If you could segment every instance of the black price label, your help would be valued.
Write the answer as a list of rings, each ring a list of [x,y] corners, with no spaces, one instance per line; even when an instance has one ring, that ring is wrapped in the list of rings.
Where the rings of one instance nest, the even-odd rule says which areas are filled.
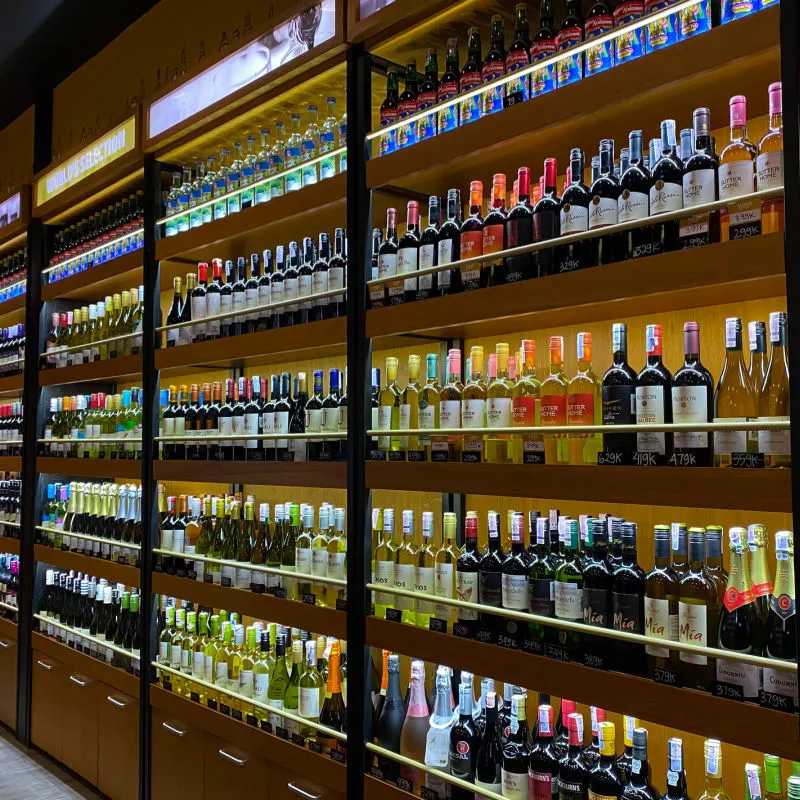
[[[314,753],[318,754],[322,754],[322,748],[320,744],[315,740],[309,739],[306,743],[309,750]]]
[[[653,452],[641,451],[637,451],[632,454],[632,464],[635,466],[649,467],[662,466],[663,455]]]
[[[304,737],[292,731],[291,737],[291,741],[295,744],[301,746],[301,747],[305,745],[305,741]]]
[[[246,723],[254,727],[258,727],[259,723],[258,719],[253,715],[248,713],[246,716]]]
[[[541,465],[545,464],[545,457],[544,453],[534,452],[523,452],[523,464],[529,465],[530,464],[537,465]]]
[[[218,710],[222,713],[226,715],[230,716],[231,710],[230,706],[227,705],[221,702],[220,702]]]
[[[372,766],[370,771],[370,775],[377,780],[383,781],[385,779],[383,771],[376,766]]]
[[[337,763],[342,764],[346,764],[346,754],[344,751],[337,749],[331,749],[329,754],[331,759]]]
[[[320,462],[332,462],[332,454],[326,450],[322,450],[319,454],[317,461]]]
[[[462,623],[455,623],[453,626],[453,635],[460,638],[474,639],[474,635],[473,631],[471,627]]]
[[[205,573],[203,577],[203,582],[207,584],[213,584],[213,574],[207,573]]]
[[[744,691],[742,686],[717,681],[713,683],[712,694],[718,697],[740,701],[744,701]]]
[[[496,635],[493,630],[479,627],[475,634],[475,640],[482,643],[491,644],[495,643]]]
[[[390,608],[386,608],[386,614],[385,618],[387,621],[398,622],[402,622],[402,611],[398,609]]]
[[[534,639],[527,637],[522,637],[521,648],[524,652],[539,655],[544,655],[544,649],[543,642],[538,639]]]
[[[282,587],[275,587],[275,597],[279,599],[283,599],[283,600],[287,599],[287,592],[286,588]]]
[[[198,693],[191,690],[190,694],[190,698],[193,702],[200,703],[200,697]]]
[[[275,731],[278,737],[289,740],[289,733],[286,728],[281,726],[277,726]]]
[[[481,455],[480,451],[472,452],[466,451],[468,452],[462,452],[462,463],[481,463]]]
[[[417,463],[426,461],[426,455],[425,451],[409,450],[407,453],[407,461],[412,462],[417,462]]]
[[[429,630],[442,633],[447,633],[447,621],[437,618],[431,618],[429,621]]]
[[[659,668],[654,668],[652,672],[651,678],[654,682],[669,685],[680,687],[681,685],[679,673],[677,673],[671,670]]]
[[[440,800],[440,796],[437,791],[425,786],[423,786],[420,791],[422,800]]]
[[[764,453],[735,452],[731,454],[731,464],[733,468],[746,469],[764,469],[765,465]]]
[[[336,602],[335,607],[337,611],[341,611],[346,612],[347,610],[347,600],[343,599],[337,599]]]
[[[405,462],[405,451],[398,451],[390,450],[388,452],[388,461],[393,462]]]
[[[164,688],[168,691],[173,691],[173,688],[171,680],[164,678],[163,683]]]
[[[402,790],[411,793],[413,792],[413,784],[407,779],[403,777],[398,777],[396,783],[397,787]]]
[[[668,460],[668,466],[687,467],[696,467],[700,466],[696,453],[692,452],[674,452]]]
[[[316,598],[315,594],[311,593],[304,593],[302,596],[302,603],[309,605],[316,605]]]
[[[371,449],[367,456],[367,460],[374,461],[386,461],[386,451],[381,449]]]
[[[583,657],[583,661],[584,665],[592,668],[604,670],[608,668],[606,664],[604,655],[596,652],[584,652]]]
[[[447,451],[439,451],[433,450],[431,454],[431,462],[440,463],[447,463],[449,460]]]
[[[262,720],[260,725],[261,729],[271,734],[275,732],[272,725],[267,719]]]
[[[207,700],[207,707],[212,710],[216,711],[217,709],[217,704],[216,700],[209,698]]]
[[[233,708],[231,711],[231,715],[233,719],[235,719],[239,721],[243,721],[243,714],[241,710]]]
[[[230,577],[225,576],[221,576],[221,585],[224,587],[229,588],[233,585],[232,584]]]
[[[294,462],[294,453],[288,452],[279,452],[277,460],[283,462]]]
[[[554,660],[568,662],[572,661],[571,655],[569,649],[549,644],[548,643],[546,651],[547,657]]]
[[[622,452],[603,451],[598,453],[597,460],[598,465],[610,465],[619,466],[625,464],[624,456]]]
[[[797,702],[790,697],[761,690],[759,694],[759,703],[762,707],[792,713],[797,713]]]
[[[497,641],[498,645],[505,648],[517,650],[520,648],[516,637],[507,633],[501,633],[498,634]]]

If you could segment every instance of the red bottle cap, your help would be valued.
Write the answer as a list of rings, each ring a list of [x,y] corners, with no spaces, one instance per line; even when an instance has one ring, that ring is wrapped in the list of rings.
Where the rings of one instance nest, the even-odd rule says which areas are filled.
[[[202,283],[203,282],[207,282],[208,278],[208,264],[204,262],[198,263],[198,281]]]

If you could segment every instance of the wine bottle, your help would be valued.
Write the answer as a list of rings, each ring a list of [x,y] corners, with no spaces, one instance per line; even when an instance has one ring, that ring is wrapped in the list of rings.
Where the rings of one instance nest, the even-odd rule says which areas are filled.
[[[766,374],[760,387],[755,381],[752,386],[758,397],[759,421],[789,421],[789,395],[788,338],[788,315],[784,312],[772,312],[769,316],[769,324],[771,349]],[[765,455],[765,467],[791,467],[790,430],[765,430],[758,432],[759,449]]]
[[[563,426],[567,425],[567,394],[568,380],[564,371],[564,338],[560,336],[551,336],[549,342],[549,374],[541,384],[540,391],[540,423],[542,427]],[[563,434],[552,434],[544,436],[545,456],[545,463],[549,465],[569,463],[569,439]]]
[[[458,600],[474,603],[478,603],[480,573],[480,561],[477,548],[478,532],[478,522],[477,517],[468,515],[465,521],[465,546],[455,565],[455,595]],[[472,609],[457,607],[457,616],[459,629],[462,634],[473,638],[478,627],[479,613]]]
[[[436,262],[440,267],[460,260],[461,222],[461,202],[459,189],[449,189],[447,195],[447,217],[441,226],[438,233]],[[456,269],[443,269],[436,274],[436,290],[439,295],[458,293],[461,289],[461,272]],[[441,112],[442,116],[447,112]]]
[[[517,203],[508,213],[506,223],[506,247],[515,248],[531,244],[534,240],[533,217],[533,211],[530,201],[530,168],[521,166],[518,171],[517,188]],[[534,277],[533,268],[534,257],[530,252],[514,256],[508,256],[505,260],[505,283],[513,283]]]
[[[636,425],[672,423],[671,383],[672,377],[662,360],[663,335],[661,324],[646,325],[646,347],[647,359],[646,364],[637,376],[636,395]],[[673,437],[670,433],[647,432],[637,434],[637,452],[647,454],[648,463],[667,463],[672,455]]]
[[[676,737],[671,737],[668,741],[668,763],[666,785],[666,792],[661,796],[661,800],[688,800],[688,793],[683,756],[683,743],[681,739]]]
[[[528,774],[531,800],[555,800],[558,796],[558,786],[559,754],[555,747],[553,733],[553,709],[551,705],[543,704],[538,707],[538,734],[535,746],[531,749],[528,768]]]
[[[722,783],[722,748],[720,740],[706,739],[704,743],[704,771],[705,787],[698,800],[730,800],[729,796]]]
[[[650,208],[650,215],[655,216],[664,213],[680,210],[683,206],[683,166],[678,155],[676,145],[676,124],[674,120],[663,120],[661,124],[661,146],[659,159],[651,167]],[[652,255],[679,249],[679,221],[675,219],[652,226],[653,238]]]
[[[768,800],[783,800],[784,796],[783,791],[783,781],[781,771],[782,763],[780,757],[774,755],[764,754],[764,761],[765,783],[765,798]]]
[[[427,734],[424,761],[425,765],[446,772],[448,771],[449,765],[450,735],[455,722],[453,712],[449,668],[445,666],[439,666],[436,673],[435,686],[435,700],[433,706],[433,712],[430,718],[430,728]],[[425,779],[425,786],[429,789],[439,792],[444,797],[446,784],[441,778],[426,772]]]
[[[570,152],[570,165],[568,169],[569,180],[561,198],[560,219],[560,236],[582,233],[589,229],[589,209],[592,198],[590,188],[584,184],[584,152],[579,148],[573,148]],[[559,246],[555,252],[556,271],[560,273],[581,269],[589,265],[589,242],[578,240],[566,245]]]
[[[506,199],[506,174],[496,173],[493,177],[490,199],[486,217],[483,222],[482,237],[482,254],[487,255],[506,249],[506,229],[507,215],[505,207]],[[480,265],[475,265],[480,271],[481,286],[493,286],[506,283],[506,273],[504,259],[500,258],[491,261],[487,261]]]
[[[646,219],[650,213],[650,194],[653,181],[643,159],[642,130],[634,130],[629,133],[629,166],[620,176],[620,194],[618,200],[618,222],[624,223]],[[652,241],[653,232],[650,226],[643,225],[620,234],[621,256],[627,259],[651,255],[653,250]]]
[[[407,229],[398,242],[397,247],[397,276],[417,273],[419,268],[420,224],[419,202],[410,200],[407,205]],[[405,278],[403,288],[403,302],[411,302],[417,299],[418,281],[417,277]]]
[[[376,733],[377,744],[386,749],[396,752],[400,752],[402,730],[406,714],[400,687],[399,662],[399,656],[391,653],[388,658],[388,685],[384,703],[378,721]],[[378,756],[378,765],[386,779],[396,781],[399,774],[399,763],[387,757]]]
[[[774,589],[767,564],[767,527],[762,524],[750,524],[747,529],[747,547],[749,570],[753,588],[756,608],[762,625],[766,623],[769,611],[769,601]]]
[[[600,175],[591,185],[591,202],[589,208],[589,231],[618,224],[618,202],[621,191],[619,183],[613,172],[614,158],[614,142],[608,138],[600,141]],[[608,264],[618,260],[618,234],[596,237],[590,241],[592,263],[597,266]]]
[[[528,776],[528,766],[530,755],[528,744],[529,731],[526,719],[526,694],[513,694],[512,699],[510,733],[502,753],[502,768],[501,772],[502,788],[502,796],[513,800],[528,800],[529,781]]]
[[[486,696],[484,731],[476,758],[475,773],[475,783],[478,790],[490,791],[500,795],[502,790],[501,767],[502,754],[499,749],[496,733],[498,719],[496,703],[496,693],[492,691],[487,691]],[[482,797],[481,793],[476,793],[476,798]]]
[[[579,524],[577,520],[569,520],[564,543],[564,559],[555,572],[554,595],[554,610],[556,618],[575,622],[583,619],[583,573],[582,562],[579,551]],[[574,661],[579,660],[579,653],[582,637],[578,632],[559,630],[557,634],[561,660]]]
[[[501,595],[502,607],[522,611],[529,611],[529,575],[531,568],[530,558],[524,546],[523,535],[524,518],[522,512],[515,512],[512,521],[511,539],[512,543],[510,552],[506,556],[502,566],[502,586]]]
[[[499,514],[491,510],[488,515],[488,541],[487,548],[480,557],[479,568],[478,597],[477,602],[482,606],[502,608],[503,563],[505,559],[499,532]],[[487,641],[495,642],[503,618],[490,614],[481,613],[480,623],[481,633]]]
[[[614,569],[612,580],[613,627],[617,630],[643,635],[645,631],[644,626],[644,601],[645,575],[637,561],[636,537],[637,531],[635,523],[625,522],[622,526],[622,562]],[[644,648],[640,645],[621,641],[614,641],[615,668],[619,671],[642,676],[646,673]]]
[[[558,779],[559,793],[559,800],[588,800],[589,772],[583,760],[582,754],[583,744],[583,715],[579,713],[570,713],[567,720],[568,736],[568,752],[559,760],[559,775]]]
[[[644,593],[645,635],[655,640],[678,641],[679,625],[679,578],[670,563],[670,528],[665,525],[656,525],[654,529],[654,567],[646,576]],[[646,645],[647,673],[652,680],[673,684],[677,683],[678,671],[678,651],[654,645]]]
[[[598,723],[597,737],[599,753],[594,766],[589,775],[589,796],[594,800],[618,800],[625,788],[621,777],[615,766],[615,728],[614,723],[603,720]]]
[[[629,780],[625,786],[621,796],[625,800],[658,800],[658,795],[651,783],[650,767],[648,759],[647,746],[648,734],[646,728],[636,727],[633,732],[633,756],[631,764],[631,772]]]
[[[607,549],[608,541],[604,521],[589,519],[587,523],[587,530],[584,550],[586,555],[583,571],[583,586],[582,607],[584,623],[591,627],[610,628],[613,620],[611,591],[612,583],[612,575],[607,562]],[[584,639],[584,664],[602,669],[610,669],[612,665],[610,658],[611,641],[602,637],[587,635]]]
[[[473,718],[473,691],[471,685],[462,682],[459,686],[459,700],[458,719],[450,730],[450,744],[449,751],[450,773],[454,776],[470,783],[474,783],[475,775],[475,763],[480,742]],[[453,786],[452,798],[460,800],[466,800],[467,796],[472,794]]]
[[[624,784],[629,783],[632,766],[633,754],[633,733],[638,724],[638,718],[626,715],[623,718],[623,738],[624,746],[623,753],[615,759],[615,766]]]
[[[427,735],[429,727],[429,715],[427,701],[425,694],[425,665],[423,661],[413,660],[411,666],[411,685],[409,702],[402,728],[400,739],[400,754],[415,761],[424,762]],[[409,781],[417,793],[422,783],[422,771],[400,764],[400,776]]]
[[[594,706],[590,706],[590,715],[592,739],[589,744],[584,749],[582,754],[584,762],[591,773],[595,769],[601,758],[601,738],[600,725],[606,721],[606,714],[605,710]]]
[[[697,108],[693,113],[694,147],[688,158],[684,159],[683,186],[683,207],[687,209],[707,203],[714,202],[717,198],[717,180],[718,160],[714,150],[714,141],[711,133],[710,112],[709,108]],[[679,227],[680,246],[684,248],[695,247],[718,242],[720,237],[719,222],[719,212],[715,212],[685,217],[680,220]]]

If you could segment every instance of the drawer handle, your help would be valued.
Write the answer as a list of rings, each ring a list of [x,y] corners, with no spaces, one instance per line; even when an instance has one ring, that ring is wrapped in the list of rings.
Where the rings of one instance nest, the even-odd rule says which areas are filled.
[[[228,752],[224,748],[220,748],[218,751],[220,755],[238,766],[243,766],[247,763],[247,759],[241,759],[235,756]]]
[[[37,664],[47,670],[50,671],[53,669],[53,665],[47,664],[47,663],[37,659]]]
[[[107,695],[107,700],[113,705],[119,708],[126,708],[129,704],[125,701],[118,699],[111,695]]]
[[[162,722],[162,726],[167,730],[173,734],[179,737],[184,737],[187,733],[186,729],[181,729],[170,724],[166,722]]]
[[[10,647],[10,643],[9,641],[4,639],[0,639],[0,647],[6,649]]]
[[[70,681],[83,688],[88,684],[88,681],[81,680],[80,678],[74,675],[69,676]]]
[[[319,800],[323,796],[320,794],[314,794],[304,790],[298,786],[294,783],[290,781],[287,784],[288,789],[294,793],[308,800]]]

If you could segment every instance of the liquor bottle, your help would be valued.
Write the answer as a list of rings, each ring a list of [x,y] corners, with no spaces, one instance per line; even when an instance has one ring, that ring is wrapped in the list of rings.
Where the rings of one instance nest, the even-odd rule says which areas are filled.
[[[505,74],[507,54],[505,48],[505,41],[503,21],[501,15],[493,15],[491,21],[489,49],[483,61],[481,73],[483,84],[497,79]],[[480,110],[481,116],[492,114],[502,110],[504,106],[504,98],[507,87],[500,85],[485,91],[480,98]]]
[[[661,124],[661,141],[659,160],[651,164],[651,185],[649,195],[650,215],[653,216],[682,209],[683,203],[683,167],[678,156],[675,137],[676,125],[674,120],[663,120]],[[652,255],[679,249],[679,221],[677,219],[652,226]]]
[[[437,50],[429,47],[426,51],[425,70],[425,76],[420,86],[417,101],[417,112],[425,110],[437,103],[438,85],[438,69]],[[415,141],[422,141],[436,135],[438,130],[437,113],[433,112],[416,121]]]
[[[679,578],[670,564],[670,531],[667,525],[656,525],[654,531],[654,568],[646,575],[644,595],[645,635],[651,638],[673,641],[678,641],[679,629]],[[678,652],[667,648],[647,645],[646,649],[648,674],[650,678],[659,682],[676,683],[679,666]]]
[[[561,234],[561,226],[562,204],[558,197],[557,190],[557,161],[553,158],[547,158],[544,162],[544,190],[533,208],[533,239],[536,243],[557,239]],[[556,268],[557,261],[555,247],[536,252],[535,257],[534,277],[542,277],[553,274],[562,270]]]
[[[587,800],[589,783],[589,772],[583,760],[582,754],[583,740],[583,715],[578,713],[570,713],[567,718],[568,740],[568,749],[565,755],[560,758],[559,765],[559,776],[558,780],[559,800]]]
[[[436,262],[440,267],[460,260],[461,226],[461,202],[459,189],[449,189],[447,196],[447,216],[438,233]],[[443,295],[461,292],[461,272],[457,269],[439,270],[436,276],[436,294]],[[440,115],[446,113],[442,111]]]
[[[581,6],[579,0],[568,0],[565,17],[555,38],[556,50],[560,53],[568,50],[580,44],[584,37],[584,27],[581,12]],[[577,55],[567,55],[556,63],[556,70],[557,84],[559,88],[579,80],[583,77],[583,58],[582,53]]]
[[[744,528],[732,527],[729,532],[731,560],[728,582],[719,618],[718,642],[720,648],[739,652],[760,654],[764,639],[763,622],[757,610],[749,570]],[[747,700],[753,702],[758,700],[761,690],[761,669],[757,666],[719,657],[716,661],[716,680],[713,691],[719,696]]]
[[[459,82],[459,94],[466,94],[479,87],[482,82],[482,62],[480,32],[477,27],[471,27],[468,32],[468,45],[467,60],[462,67]],[[459,124],[464,125],[479,119],[481,112],[481,94],[459,101]]]
[[[459,600],[466,602],[479,603],[480,561],[477,547],[478,531],[478,522],[477,517],[468,515],[465,521],[465,545],[455,564],[455,597]],[[459,626],[465,631],[474,634],[478,627],[479,613],[469,608],[457,607],[456,614]],[[437,554],[437,565],[439,559]]]
[[[618,798],[623,794],[624,785],[621,777],[615,766],[615,728],[614,723],[604,720],[598,722],[599,756],[595,767],[590,771],[588,788],[593,798]]]
[[[436,92],[436,102],[440,104],[457,97],[459,91],[459,82],[460,76],[458,50],[458,43],[456,38],[448,38],[445,60],[445,70],[438,84]],[[458,127],[459,121],[459,103],[454,103],[446,108],[442,109],[435,115],[430,116],[436,118],[436,127],[435,132],[442,133]]]
[[[726,318],[725,328],[726,344],[726,357],[714,396],[714,422],[730,421],[752,421],[758,413],[758,395],[752,384],[743,361],[742,346],[742,323],[740,318]],[[714,466],[732,466],[734,453],[744,453],[751,449],[748,445],[757,443],[757,438],[753,433],[731,430],[714,432]]]
[[[757,149],[747,138],[747,119],[746,98],[740,95],[732,97],[729,102],[730,112],[730,140],[720,153],[718,175],[720,200],[733,200],[750,194],[755,190]],[[759,202],[743,201],[727,206],[727,219],[723,222],[721,235],[722,241],[759,235],[761,231],[761,206]]]
[[[603,521],[588,519],[585,546],[586,559],[583,570],[582,617],[585,624],[595,627],[610,628],[613,620],[612,605],[612,574],[607,560],[608,540]],[[584,642],[584,664],[605,670],[611,668],[610,651],[610,641],[602,637],[586,636]]]
[[[429,729],[429,714],[425,689],[425,662],[418,660],[413,660],[411,664],[411,685],[409,702],[402,728],[399,743],[400,747],[399,751],[400,755],[423,764],[425,755],[427,734]],[[400,776],[411,782],[417,792],[423,783],[421,771],[401,763],[400,768]]]
[[[486,217],[483,222],[482,241],[482,251],[483,255],[489,255],[506,249],[505,230],[507,217],[505,209],[506,193],[506,175],[497,172],[493,177],[489,206]],[[481,286],[492,286],[505,283],[505,267],[503,259],[496,259],[476,266],[480,271],[480,280]]]
[[[552,0],[542,0],[540,7],[539,27],[534,35],[530,50],[530,63],[536,63],[551,58],[556,51],[556,36]],[[556,88],[556,72],[552,64],[531,72],[530,81],[531,97],[537,97]]]
[[[473,346],[470,352],[470,378],[464,387],[461,396],[461,424],[464,429],[485,427],[487,388],[482,376],[484,363],[484,352],[482,346]],[[484,461],[484,439],[482,434],[464,434],[462,445],[462,462],[479,463]]]
[[[551,336],[549,342],[549,375],[541,382],[540,397],[540,423],[543,428],[567,425],[567,403],[568,381],[564,372],[564,339],[560,336]],[[569,460],[569,440],[565,434],[545,434],[545,464],[567,464]]]
[[[531,40],[529,34],[529,25],[526,5],[518,2],[515,7],[515,35],[507,51],[505,62],[505,73],[511,73],[522,69],[530,63],[530,56]],[[504,102],[506,106],[526,101],[530,98],[530,76],[527,75],[505,84],[505,98]]]
[[[464,260],[478,256],[483,255],[483,185],[481,181],[471,181],[470,186],[470,200],[469,215],[461,224],[460,247],[460,259]],[[462,268],[460,277],[462,290],[467,291],[485,287],[488,283],[489,270],[481,269],[481,265],[475,264]],[[464,120],[462,110],[462,121]]]
[[[779,82],[769,85],[769,129],[758,145],[758,154],[756,162],[756,189],[760,191],[782,187],[784,182],[783,165],[782,84]],[[765,234],[783,230],[784,226],[784,201],[782,195],[762,202],[761,207],[761,232]]]
[[[505,224],[506,228],[505,235],[506,247],[510,249],[530,244],[534,241],[533,236],[533,210],[530,203],[530,168],[521,166],[518,171],[517,188],[517,203],[509,210]],[[509,256],[505,258],[504,283],[513,283],[533,277],[533,257],[531,253],[525,253],[515,256]]]
[[[586,232],[589,228],[590,205],[592,201],[592,191],[583,183],[584,169],[584,152],[579,148],[573,148],[570,152],[569,180],[561,198],[560,221],[560,234],[564,236]],[[577,270],[589,265],[589,242],[579,240],[556,248],[556,271],[559,273]],[[542,0],[547,3],[551,0]]]
[[[404,88],[399,97],[397,108],[397,119],[402,120],[416,113],[419,89],[415,59],[407,59],[404,75]],[[417,141],[417,122],[403,123],[397,130],[396,140],[398,149],[414,145]]]
[[[475,775],[475,767],[480,743],[480,739],[473,718],[473,687],[467,683],[460,683],[459,688],[459,698],[458,719],[450,730],[450,746],[449,750],[450,772],[453,776],[470,783],[474,783]],[[459,794],[453,791],[453,797],[462,797],[466,800],[466,792],[459,789]]]
[[[622,562],[615,567],[612,578],[613,627],[617,630],[644,635],[645,631],[644,599],[645,575],[637,561],[636,538],[636,524],[625,522],[622,526]],[[645,672],[644,648],[640,645],[615,640],[614,645],[616,669],[631,674],[643,676]]]
[[[681,739],[676,737],[671,737],[668,741],[668,759],[666,792],[661,796],[661,800],[687,800],[688,793],[683,755],[683,743]]]
[[[555,571],[554,580],[554,614],[557,619],[563,619],[573,622],[583,619],[583,569],[579,549],[579,524],[577,520],[569,520],[564,535],[564,558]],[[576,661],[582,637],[578,632],[558,630],[558,640],[563,650],[562,660]]]
[[[592,369],[592,334],[587,332],[578,332],[577,337],[577,351],[578,371],[569,381],[567,388],[567,424],[571,426],[596,425],[602,424],[602,385]],[[572,465],[596,464],[599,452],[603,449],[602,434],[580,433],[569,436],[569,460]]]
[[[662,359],[663,334],[661,325],[646,325],[646,364],[637,376],[636,397],[636,424],[663,424],[672,422],[671,384],[672,376],[664,365]],[[651,454],[652,463],[668,463],[673,447],[673,438],[671,433],[648,433],[637,433],[637,452]]]
[[[623,790],[621,797],[625,800],[658,800],[659,795],[651,784],[650,779],[650,768],[647,751],[647,729],[640,727],[635,727],[633,731],[631,771],[629,779]]]
[[[685,322],[684,327],[684,348],[685,358],[683,366],[676,372],[672,379],[671,399],[673,412],[673,423],[709,423],[713,416],[713,377],[700,361],[700,341],[699,322]],[[713,451],[709,433],[691,432],[677,432],[673,434],[674,453],[670,463],[680,466],[713,466]]]
[[[509,736],[503,748],[502,755],[501,783],[503,796],[512,800],[527,800],[529,788],[528,768],[530,757],[530,752],[528,743],[529,733],[526,717],[526,695],[514,693],[512,697],[511,706],[511,716]]]
[[[381,105],[379,115],[380,124],[381,128],[391,125],[397,121],[399,110],[399,81],[397,69],[392,68],[387,71],[386,96]],[[395,129],[381,136],[379,152],[381,156],[394,152],[398,148],[397,139],[399,130]]]
[[[585,37],[587,41],[603,36],[610,32],[614,26],[614,20],[611,6],[602,0],[596,0],[587,12],[585,26]],[[585,73],[587,77],[609,69],[614,66],[614,42],[612,40],[590,47],[585,53]]]
[[[703,204],[713,202],[717,199],[717,181],[718,159],[714,151],[714,141],[711,135],[710,110],[706,108],[698,108],[693,112],[694,150],[688,159],[684,160],[683,185],[683,206],[688,209]],[[720,234],[719,227],[720,221],[718,211],[704,214],[691,216],[681,219],[679,234],[681,248],[701,246],[719,241]]]
[[[600,175],[593,182],[590,190],[591,198],[588,217],[588,229],[592,230],[618,224],[619,200],[621,192],[619,182],[613,173],[614,159],[614,140],[605,139],[600,141]],[[600,236],[590,241],[592,263],[597,266],[605,265],[618,260],[620,246],[617,235]]]
[[[729,796],[722,783],[722,747],[719,740],[711,739],[705,739],[704,744],[705,786],[698,800],[729,800]]]
[[[418,201],[409,201],[407,205],[407,229],[397,244],[397,276],[417,273],[419,266],[420,230],[419,205]],[[404,279],[403,302],[411,302],[417,299],[418,287],[418,277]]]
[[[689,528],[689,570],[680,581],[679,614],[679,641],[701,646],[716,646],[718,626],[719,610],[716,590],[714,584],[707,574],[705,568],[705,531],[701,528]],[[682,685],[692,688],[710,689],[715,671],[714,659],[709,659],[705,656],[687,652],[680,652],[680,669]]]
[[[788,343],[788,320],[786,312],[771,312],[769,318],[771,350],[765,376],[760,386],[754,380],[753,388],[758,396],[759,420],[770,421],[789,421],[789,392]],[[765,430],[758,432],[758,440],[759,450],[765,454],[765,465],[771,467],[791,467],[791,451],[788,430]]]
[[[612,326],[612,342],[613,360],[602,380],[602,399],[603,425],[611,426],[635,424],[636,416],[636,388],[637,376],[627,361],[627,324],[615,322]],[[603,433],[604,451],[616,459],[613,463],[629,464],[636,448],[636,434],[621,434]]]

